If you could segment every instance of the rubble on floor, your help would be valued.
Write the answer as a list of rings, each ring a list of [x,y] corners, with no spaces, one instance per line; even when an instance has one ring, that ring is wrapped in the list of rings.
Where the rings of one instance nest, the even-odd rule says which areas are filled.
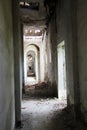
[[[50,97],[54,94],[53,93],[50,87],[46,85],[48,84],[44,82],[38,82],[40,83],[31,84],[33,85],[29,84],[31,85],[27,84],[25,87],[25,90],[24,97],[34,97],[32,96],[36,97],[34,96],[39,97]]]
[[[23,100],[22,103],[22,122],[23,126],[21,130],[87,130],[87,127],[85,126],[80,122],[76,122],[75,117],[73,110],[73,107],[67,107],[66,100],[59,100],[56,98],[52,99],[46,98],[48,99],[30,99],[26,101],[27,100]],[[15,129],[18,130],[20,129]]]
[[[38,88],[42,89],[47,87],[46,83],[44,82],[38,82],[40,83],[30,85],[26,85],[25,87],[25,91],[28,92],[29,90],[36,89],[40,89]]]

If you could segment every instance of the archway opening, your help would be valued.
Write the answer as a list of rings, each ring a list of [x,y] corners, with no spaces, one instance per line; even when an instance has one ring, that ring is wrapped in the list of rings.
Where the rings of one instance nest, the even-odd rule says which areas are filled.
[[[28,51],[26,56],[27,62],[27,77],[34,77],[35,75],[35,52],[34,51],[30,51],[29,52]]]
[[[25,46],[24,47],[24,74],[25,82],[25,86],[32,85],[33,85],[39,82],[39,77],[40,75],[39,70],[40,72],[39,67],[39,61],[40,63],[39,58],[39,48],[36,46],[32,44],[29,45]]]

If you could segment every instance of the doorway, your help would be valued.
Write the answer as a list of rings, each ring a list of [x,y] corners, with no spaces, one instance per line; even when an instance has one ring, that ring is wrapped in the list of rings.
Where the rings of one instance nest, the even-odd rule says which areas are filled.
[[[29,84],[27,85],[31,85],[39,82],[39,74],[40,76],[39,71],[39,49],[36,45],[32,44],[27,43],[29,44],[27,46],[26,47],[24,43],[24,70],[25,84],[25,85]]]
[[[66,69],[65,56],[65,43],[63,40],[59,45],[58,43],[57,50],[58,64],[58,95],[59,99],[67,99],[66,85]]]
[[[35,76],[35,52],[33,51],[29,51],[27,54],[27,59],[26,57],[27,61],[27,77],[31,77]]]

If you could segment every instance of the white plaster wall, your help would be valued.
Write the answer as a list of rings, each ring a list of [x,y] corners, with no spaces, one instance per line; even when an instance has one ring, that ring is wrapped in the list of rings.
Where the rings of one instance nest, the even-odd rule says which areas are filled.
[[[15,116],[14,111],[15,113],[14,106],[14,78],[13,61],[13,46],[12,29],[12,16],[11,11],[12,13],[11,6],[11,0],[5,0],[7,1],[0,0],[0,130],[13,130],[14,124],[14,114]]]
[[[81,108],[83,112],[86,117],[86,121],[87,119],[87,12],[86,14],[87,10],[87,0],[78,0],[78,10],[77,14],[78,22],[77,20],[78,24],[78,49],[79,65],[79,80],[80,88],[80,92],[81,96],[80,94],[81,102]]]
[[[52,81],[52,51],[51,38],[51,25],[50,25],[47,31],[48,32],[46,38],[47,38],[46,41],[46,67],[45,65],[46,71],[46,80],[48,80]]]
[[[42,44],[42,45],[40,49],[41,49],[40,52],[40,68],[41,72],[40,77],[41,75],[41,80],[42,82],[45,81],[46,73],[45,67],[46,65],[46,38],[45,40],[46,36],[46,33],[44,33]]]

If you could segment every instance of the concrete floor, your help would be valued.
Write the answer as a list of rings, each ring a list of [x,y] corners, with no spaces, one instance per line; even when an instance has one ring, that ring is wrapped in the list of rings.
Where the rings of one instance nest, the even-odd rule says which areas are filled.
[[[71,109],[67,110],[66,107],[66,101],[59,100],[55,98],[53,99],[35,99],[23,100],[22,103],[22,122],[23,126],[22,126],[21,130],[87,130],[87,128],[82,124],[79,122],[75,122],[73,114],[71,111]],[[15,129],[18,130],[20,129]]]

